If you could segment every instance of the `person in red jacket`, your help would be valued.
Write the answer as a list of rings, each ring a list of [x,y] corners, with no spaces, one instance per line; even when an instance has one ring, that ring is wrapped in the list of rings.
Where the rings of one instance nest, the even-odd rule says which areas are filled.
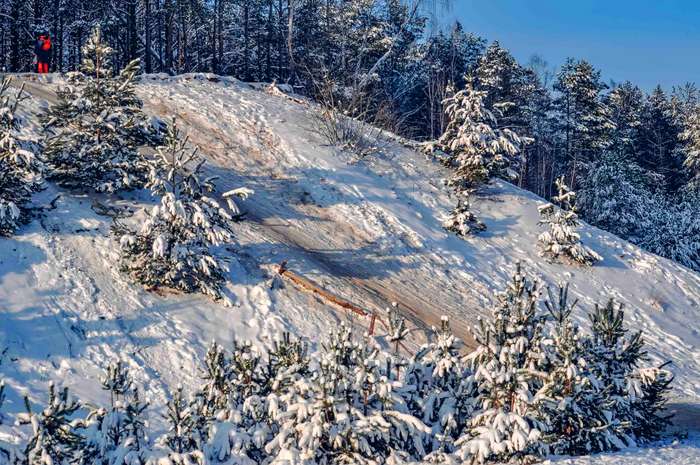
[[[37,59],[37,73],[48,73],[50,65],[52,52],[52,46],[50,38],[48,34],[43,34],[39,36],[39,37],[35,45],[35,52]]]

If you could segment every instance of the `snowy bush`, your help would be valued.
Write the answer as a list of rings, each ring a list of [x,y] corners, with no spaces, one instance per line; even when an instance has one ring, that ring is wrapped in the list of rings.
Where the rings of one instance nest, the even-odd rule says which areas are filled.
[[[68,73],[68,86],[58,92],[59,103],[51,107],[43,119],[55,133],[46,140],[44,153],[49,170],[49,178],[55,180],[62,186],[108,192],[142,187],[147,179],[147,165],[138,148],[145,145],[154,146],[161,142],[161,128],[159,124],[151,121],[142,111],[142,103],[135,94],[134,80],[139,68],[138,60],[131,61],[118,75],[113,77],[109,57],[113,51],[103,42],[101,31],[98,26],[83,48],[82,72]]]
[[[8,236],[14,233],[19,226],[28,219],[29,214],[27,205],[31,198],[31,194],[39,189],[41,184],[40,174],[43,167],[35,155],[32,144],[20,135],[21,123],[16,114],[19,105],[23,98],[21,89],[14,95],[10,95],[9,90],[11,81],[8,77],[0,85],[0,236]]]
[[[201,292],[217,299],[222,298],[221,285],[226,279],[227,266],[212,253],[212,247],[222,245],[232,240],[230,224],[234,217],[213,198],[208,196],[215,191],[214,178],[202,178],[203,159],[197,157],[197,150],[187,150],[187,139],[181,140],[174,123],[169,129],[165,145],[158,148],[156,156],[149,163],[149,178],[146,185],[154,195],[160,197],[158,204],[149,211],[144,211],[146,218],[138,231],[130,231],[126,228],[116,228],[120,234],[121,256],[120,269],[138,282],[150,288],[167,287],[188,293]],[[234,197],[247,197],[252,191],[242,188],[224,194],[230,209],[236,214],[240,213]]]
[[[578,216],[576,212],[576,194],[564,182],[563,178],[558,178],[556,182],[559,194],[552,199],[558,206],[551,204],[544,205],[538,208],[541,218],[540,224],[545,226],[549,229],[541,234],[538,239],[542,247],[542,254],[552,259],[565,258],[581,264],[591,265],[603,258],[594,251],[582,245],[580,241],[580,236],[576,230],[579,225]]]

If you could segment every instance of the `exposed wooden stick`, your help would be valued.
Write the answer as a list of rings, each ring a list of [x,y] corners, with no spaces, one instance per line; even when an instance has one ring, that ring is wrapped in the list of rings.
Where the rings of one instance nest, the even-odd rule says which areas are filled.
[[[370,316],[370,313],[364,310],[358,306],[327,291],[307,279],[302,277],[287,269],[287,261],[283,261],[280,265],[278,271],[279,274],[287,278],[298,286],[307,291],[317,295],[323,299],[363,317]]]

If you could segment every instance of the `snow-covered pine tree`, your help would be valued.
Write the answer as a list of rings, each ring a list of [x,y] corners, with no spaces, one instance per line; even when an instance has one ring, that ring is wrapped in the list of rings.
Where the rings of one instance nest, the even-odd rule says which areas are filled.
[[[113,77],[109,57],[112,51],[103,41],[101,30],[97,26],[83,49],[82,72],[69,73],[69,86],[58,92],[59,102],[49,109],[44,121],[55,132],[46,142],[44,153],[49,170],[48,175],[62,186],[108,192],[124,189],[141,188],[146,181],[147,167],[139,148],[143,146],[155,146],[162,141],[161,125],[149,119],[142,110],[142,103],[134,93],[134,80],[139,68],[139,60],[131,61],[118,75]]]
[[[476,406],[476,393],[474,376],[459,352],[461,343],[451,332],[448,319],[442,316],[440,329],[433,328],[433,340],[419,349],[407,367],[403,383],[411,387],[412,394],[409,403],[412,413],[432,429],[431,434],[434,439],[433,449],[439,454],[453,451],[453,442],[465,432]]]
[[[384,463],[389,456],[396,453],[413,460],[426,454],[424,445],[430,431],[422,422],[411,415],[400,391],[400,383],[390,380],[387,372],[391,367],[379,359],[377,349],[368,346],[371,341],[355,342],[348,327],[342,326],[338,331],[334,331],[321,351],[319,365],[309,377],[298,377],[287,392],[279,397],[283,406],[278,417],[278,432],[266,447],[272,464],[333,463],[347,463],[368,464]]]
[[[534,397],[540,421],[548,426],[547,430],[542,439],[549,444],[551,453],[573,455],[586,454],[615,448],[607,438],[608,417],[606,413],[605,393],[599,380],[591,370],[586,359],[585,338],[571,319],[571,313],[578,302],[568,303],[568,285],[559,287],[558,295],[554,296],[549,288],[549,299],[545,303],[552,320],[552,328],[549,336],[551,343],[547,345],[547,357],[544,384]]]
[[[70,399],[67,387],[58,392],[52,382],[49,386],[49,398],[48,405],[40,412],[33,412],[30,405],[29,399],[25,397],[26,412],[18,415],[19,425],[32,425],[32,434],[24,449],[25,465],[67,465],[75,463],[80,456],[80,452],[83,446],[83,439],[76,431],[77,422],[71,418],[81,406],[78,402]]]
[[[653,226],[658,206],[653,193],[647,187],[647,173],[632,160],[613,153],[604,153],[599,161],[589,167],[586,177],[581,182],[582,187],[578,194],[577,206],[580,206],[583,216],[587,222],[638,244]]]
[[[29,141],[23,139],[20,134],[20,121],[16,114],[19,105],[23,99],[23,87],[18,90],[16,94],[10,95],[9,89],[11,82],[11,78],[5,78],[0,85],[0,236],[8,236],[14,233],[19,226],[29,218],[29,212],[27,206],[31,198],[31,194],[40,188],[42,166],[35,155],[32,145]]]
[[[547,449],[542,437],[547,425],[540,423],[533,396],[541,388],[545,355],[543,349],[544,317],[537,312],[539,293],[538,284],[527,281],[519,264],[505,292],[499,295],[491,321],[480,320],[480,325],[473,329],[478,348],[466,357],[473,368],[477,392],[477,412],[471,422],[469,430],[456,442],[458,458],[478,463],[497,461],[523,460],[545,454]]]
[[[680,134],[680,138],[684,141],[685,145],[684,149],[685,153],[684,167],[688,172],[694,187],[700,189],[700,109],[696,109],[688,118],[686,122],[684,131]]]
[[[616,449],[632,446],[636,444],[634,429],[637,422],[636,407],[630,391],[630,385],[634,371],[646,356],[641,330],[628,337],[624,322],[624,312],[619,304],[610,298],[606,305],[596,305],[590,315],[592,335],[587,341],[585,354],[587,362],[595,376],[599,379],[604,396],[601,403],[607,422],[605,429],[600,432],[607,444],[601,444],[599,450],[610,449],[609,444]]]
[[[517,176],[517,168],[521,146],[527,143],[528,139],[522,138],[513,130],[505,128],[499,129],[496,114],[485,107],[484,100],[487,92],[474,89],[473,82],[468,82],[465,88],[446,100],[446,112],[449,122],[445,131],[438,142],[439,147],[447,153],[445,164],[453,168],[454,172],[446,183],[458,192],[477,187],[495,176],[513,179]]]
[[[638,440],[644,441],[657,440],[670,423],[672,415],[665,412],[665,408],[673,379],[672,373],[664,367],[668,364],[664,364],[659,367],[645,367],[637,369],[632,376],[630,390],[633,397],[633,407],[635,411],[636,420],[634,424],[634,433]]]
[[[150,163],[149,179],[147,185],[155,196],[160,196],[159,204],[149,211],[143,210],[146,217],[139,230],[117,229],[120,234],[121,254],[120,269],[138,282],[150,288],[167,287],[188,293],[201,292],[214,298],[230,302],[222,294],[222,284],[226,279],[227,265],[214,255],[212,248],[231,241],[232,237],[230,226],[233,218],[210,194],[215,191],[214,177],[202,179],[204,160],[198,157],[197,150],[187,150],[187,139],[181,139],[174,123],[169,128],[164,146],[158,147],[156,156]],[[224,194],[231,208],[236,208],[232,198],[237,197],[245,198],[253,193],[250,189],[240,188]]]
[[[542,247],[542,255],[555,260],[565,258],[584,265],[591,265],[598,261],[603,260],[601,256],[591,249],[581,244],[580,236],[576,230],[579,225],[578,216],[576,212],[576,194],[565,183],[563,177],[556,179],[558,194],[552,199],[558,206],[547,204],[539,207],[539,212],[541,217],[540,224],[547,226],[548,230],[539,235],[538,240]]]
[[[168,422],[168,430],[164,437],[162,442],[171,450],[177,454],[187,453],[193,451],[198,445],[196,438],[196,417],[191,407],[191,403],[185,399],[182,386],[178,386],[167,404],[165,417]]]
[[[120,361],[109,366],[106,374],[102,380],[102,386],[104,390],[109,391],[111,401],[110,408],[92,407],[86,418],[80,422],[84,442],[80,456],[81,463],[88,463],[94,465],[144,465],[147,459],[148,443],[144,413],[147,405],[142,402],[127,369]]]
[[[459,202],[444,224],[445,228],[463,236],[475,231],[485,230],[484,224],[478,220],[470,209],[469,196],[478,186],[496,176],[514,179],[517,175],[515,169],[520,161],[519,157],[521,146],[527,143],[530,139],[520,137],[515,131],[507,128],[499,128],[497,118],[493,111],[486,108],[484,101],[488,93],[474,89],[473,83],[469,81],[464,89],[445,100],[446,112],[449,122],[446,129],[437,144],[448,156],[442,161],[454,171],[447,180],[447,185],[453,188]]]
[[[473,233],[486,230],[486,225],[473,213],[469,199],[470,192],[466,191],[460,194],[455,208],[443,222],[443,227],[448,230],[456,233],[457,235],[465,237]]]

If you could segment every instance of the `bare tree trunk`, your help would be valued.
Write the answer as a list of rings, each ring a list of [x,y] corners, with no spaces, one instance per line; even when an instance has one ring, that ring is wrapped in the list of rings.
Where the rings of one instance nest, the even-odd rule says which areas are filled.
[[[167,68],[167,72],[172,72],[173,68],[173,44],[174,36],[173,38],[174,21],[173,0],[165,0],[164,6],[165,14],[165,38],[164,36],[165,44],[165,63]]]
[[[293,84],[296,78],[296,64],[294,59],[293,46],[294,24],[295,0],[288,0],[288,13],[287,36],[287,49],[289,66],[289,82]]]
[[[144,4],[144,23],[145,45],[145,49],[144,53],[145,59],[145,73],[153,73],[152,62],[152,37],[151,30],[152,26],[151,9],[151,0],[143,0]]]

